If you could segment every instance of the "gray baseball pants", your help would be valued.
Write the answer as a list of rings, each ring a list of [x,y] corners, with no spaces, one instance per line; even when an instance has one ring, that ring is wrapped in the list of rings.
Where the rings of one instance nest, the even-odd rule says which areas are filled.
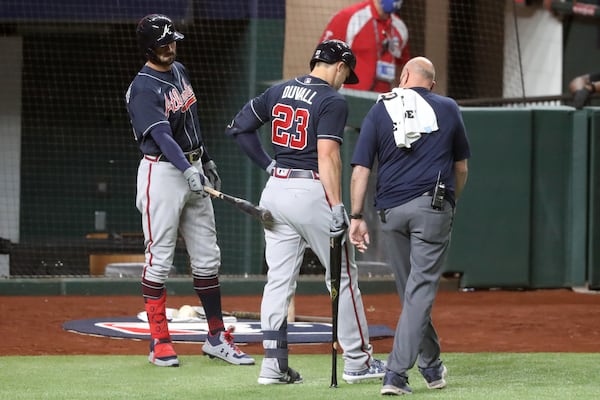
[[[402,311],[396,328],[393,347],[387,362],[387,368],[405,377],[408,370],[412,368],[418,358],[418,365],[421,369],[440,365],[440,347],[438,337],[431,320],[431,310],[437,291],[450,239],[453,217],[453,209],[449,203],[445,202],[443,211],[431,208],[431,196],[422,196],[399,206],[385,210],[386,222],[382,224],[382,230],[390,265],[395,276],[397,289],[402,305]]]

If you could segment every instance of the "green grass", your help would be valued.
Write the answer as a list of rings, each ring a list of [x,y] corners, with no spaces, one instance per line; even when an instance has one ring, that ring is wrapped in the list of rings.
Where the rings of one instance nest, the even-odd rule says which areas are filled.
[[[261,358],[256,356],[258,364],[254,366],[238,367],[200,356],[180,356],[181,368],[159,368],[149,364],[144,356],[14,356],[0,357],[0,399],[58,399],[123,399],[132,400],[171,399],[183,400],[209,399],[280,400],[341,399],[346,400],[379,397],[380,381],[350,385],[341,380],[342,360],[338,362],[338,389],[330,389],[330,358],[326,355],[291,355],[291,365],[302,373],[305,382],[300,385],[261,386],[256,383]],[[443,358],[449,370],[448,387],[442,390],[428,390],[416,369],[410,371],[410,384],[416,397],[424,399],[482,399],[486,400],[571,399],[598,399],[600,388],[600,354],[562,353],[479,353],[475,354],[445,353]]]

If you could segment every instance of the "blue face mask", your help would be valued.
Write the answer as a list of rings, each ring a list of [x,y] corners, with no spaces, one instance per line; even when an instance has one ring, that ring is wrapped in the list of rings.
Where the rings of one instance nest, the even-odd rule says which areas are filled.
[[[401,9],[402,4],[403,0],[381,0],[381,3],[383,11],[388,14]]]

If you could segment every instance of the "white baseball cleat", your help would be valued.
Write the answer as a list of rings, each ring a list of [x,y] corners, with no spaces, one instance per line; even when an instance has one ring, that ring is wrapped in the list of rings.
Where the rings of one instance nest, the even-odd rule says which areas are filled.
[[[231,326],[226,331],[222,331],[215,335],[207,334],[207,338],[202,348],[203,353],[207,355],[211,358],[218,358],[235,365],[255,365],[255,360],[246,354],[234,343],[232,333],[235,327]]]
[[[288,368],[287,371],[278,377],[267,377],[259,376],[258,383],[263,385],[280,384],[296,384],[303,383],[303,378],[298,372],[291,368]]]
[[[386,370],[386,365],[385,361],[380,360],[373,358],[370,363],[370,366],[360,371],[348,371],[344,370],[342,378],[349,384],[359,383],[366,380],[377,379],[381,379],[384,377]]]

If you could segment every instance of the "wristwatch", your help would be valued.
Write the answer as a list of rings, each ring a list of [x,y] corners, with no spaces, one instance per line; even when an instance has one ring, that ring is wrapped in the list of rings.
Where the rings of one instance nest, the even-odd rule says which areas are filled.
[[[349,214],[349,218],[352,219],[363,219],[363,215],[361,213],[357,213],[355,214]]]

